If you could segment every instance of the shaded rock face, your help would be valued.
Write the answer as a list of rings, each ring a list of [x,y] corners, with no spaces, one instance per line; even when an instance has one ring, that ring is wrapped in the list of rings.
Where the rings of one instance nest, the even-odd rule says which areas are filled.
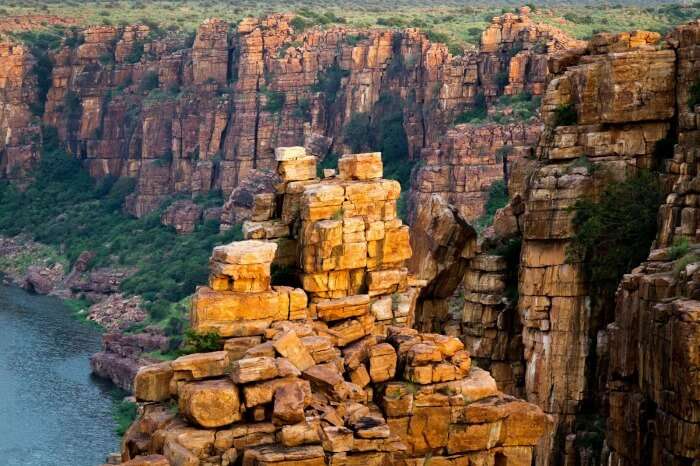
[[[447,131],[444,138],[421,151],[421,164],[413,178],[410,202],[415,206],[420,206],[428,202],[428,198],[434,194],[438,194],[450,204],[458,208],[461,214],[466,220],[473,222],[483,214],[490,186],[497,181],[507,181],[513,163],[523,158],[534,158],[534,153],[542,128],[541,122],[517,123],[504,125],[492,124],[481,126],[459,125]]]
[[[343,139],[344,129],[354,114],[364,113],[377,122],[390,110],[398,108],[410,159],[419,159],[421,149],[440,139],[457,114],[470,107],[481,92],[490,100],[501,94],[515,94],[524,90],[540,95],[548,72],[545,65],[548,54],[575,44],[556,30],[532,23],[526,15],[509,15],[495,18],[485,33],[483,50],[452,58],[444,44],[432,43],[419,31],[356,30],[337,28],[296,33],[290,25],[290,15],[243,20],[234,31],[224,21],[207,20],[199,28],[192,46],[173,36],[157,37],[145,26],[93,27],[83,30],[84,42],[75,48],[64,47],[51,55],[53,66],[43,122],[58,129],[59,138],[72,153],[83,160],[93,176],[128,176],[138,178],[136,195],[130,199],[126,210],[139,217],[157,208],[165,196],[176,192],[200,193],[220,188],[227,196],[254,170],[274,170],[273,145],[304,145],[317,156],[347,152]],[[18,164],[17,156],[0,158],[5,166]]]
[[[419,466],[428,458],[440,464],[485,464],[530,466],[534,447],[549,423],[541,408],[501,393],[489,373],[473,366],[459,338],[413,330],[399,319],[386,323],[376,314],[376,304],[403,291],[415,278],[394,284],[388,279],[393,267],[401,267],[407,257],[394,255],[390,265],[377,268],[372,262],[373,254],[365,252],[366,265],[354,267],[368,275],[340,297],[328,297],[312,283],[302,279],[303,289],[270,285],[272,267],[279,247],[275,241],[251,239],[214,248],[209,287],[199,287],[192,308],[192,329],[218,329],[225,340],[223,350],[180,357],[174,361],[145,367],[138,371],[134,385],[136,400],[143,402],[141,415],[125,434],[121,459],[132,465],[140,457],[163,458],[173,464],[322,466],[371,464]],[[349,196],[346,207],[359,207],[361,199],[353,196],[358,188],[373,195],[396,182],[381,179],[382,167],[379,154],[357,154],[341,157],[337,178],[310,181],[304,188],[299,207],[303,225],[293,233],[299,245],[298,274],[307,275],[311,264],[324,265],[327,261],[310,261],[310,256],[331,261],[330,274],[345,270],[339,257],[327,243],[339,234],[344,244],[361,243],[361,236],[373,236],[374,211],[370,208],[333,221],[336,197]],[[288,178],[307,160],[303,147],[276,153],[285,184],[301,181]],[[392,251],[405,251],[408,238],[392,237],[387,231],[381,248],[384,258]],[[177,414],[168,408],[176,397],[179,409]],[[255,310],[248,304],[267,296]]]
[[[612,318],[611,303],[592,300],[581,264],[567,257],[567,249],[574,232],[572,221],[574,213],[570,208],[578,199],[595,198],[607,183],[622,179],[639,169],[655,168],[654,150],[657,142],[668,136],[675,110],[675,91],[676,55],[672,49],[657,48],[658,34],[639,32],[630,34],[595,36],[586,54],[579,57],[576,65],[553,77],[543,98],[542,116],[546,126],[537,148],[539,164],[530,166],[520,174],[526,177],[516,183],[522,191],[523,211],[518,220],[522,235],[518,309],[523,327],[522,338],[525,361],[525,391],[527,399],[537,404],[556,418],[555,428],[538,453],[538,464],[559,464],[577,457],[576,416],[586,410],[605,409],[605,395],[599,379],[604,373],[604,335],[599,333]],[[560,116],[565,108],[574,112],[568,121]]]
[[[689,88],[698,80],[700,41],[700,22],[676,28],[669,36],[669,42],[677,54],[676,84],[678,143],[675,147],[673,158],[666,161],[665,174],[674,185],[659,213],[659,228],[655,245],[647,261],[625,276],[617,291],[614,321],[607,329],[610,360],[608,374],[609,419],[606,440],[610,450],[610,463],[622,466],[641,464],[676,465],[692,464],[700,455],[700,396],[698,378],[700,362],[697,353],[700,343],[698,272],[696,205],[698,170],[696,156],[700,142],[699,107],[689,107]],[[691,242],[690,250],[675,258],[666,247],[684,237]]]

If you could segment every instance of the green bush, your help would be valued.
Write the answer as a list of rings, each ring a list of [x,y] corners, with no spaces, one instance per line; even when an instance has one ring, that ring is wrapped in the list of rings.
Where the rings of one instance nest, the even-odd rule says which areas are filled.
[[[115,431],[119,436],[123,436],[126,432],[131,424],[134,422],[137,417],[137,405],[134,403],[122,398],[122,400],[114,402],[112,410],[112,416],[117,425]]]
[[[657,212],[663,197],[657,177],[651,173],[645,171],[622,182],[612,182],[605,188],[597,202],[590,199],[583,199],[576,202],[572,209],[574,213],[573,224],[575,233],[567,253],[569,262],[583,262],[585,275],[592,285],[593,295],[610,298],[614,292],[621,277],[644,260],[647,256],[657,228]]]
[[[302,98],[298,100],[297,105],[293,112],[293,116],[300,119],[307,120],[311,119],[311,104],[308,98]]]
[[[155,89],[159,86],[159,80],[158,73],[154,71],[147,71],[144,75],[139,85],[139,91],[143,93],[147,93]]]
[[[182,348],[183,353],[188,354],[207,352],[217,351],[222,348],[222,340],[220,335],[216,332],[198,333],[191,329],[185,331],[183,347]]]
[[[144,44],[140,41],[135,41],[129,54],[126,56],[125,61],[130,64],[134,64],[140,62],[144,52]]]
[[[321,162],[317,164],[317,177],[322,178],[324,169],[337,169],[338,162],[339,156],[335,153],[330,153],[325,156]]]
[[[349,76],[350,71],[341,69],[337,63],[334,64],[322,72],[318,76],[318,82],[314,84],[311,88],[313,92],[321,92],[324,94],[326,105],[328,106],[334,103],[337,97],[337,94],[340,89],[343,78]]]
[[[361,152],[368,142],[368,137],[370,118],[367,113],[358,112],[353,114],[344,129],[343,136],[343,142],[350,147],[352,152]]]
[[[473,123],[473,122],[485,119],[487,115],[487,111],[486,98],[483,92],[479,92],[475,97],[475,100],[470,109],[463,112],[457,116],[455,122],[456,124],[467,123]]]
[[[689,240],[685,237],[675,239],[669,250],[669,256],[671,260],[675,260],[680,258],[688,254],[690,245]]]
[[[554,124],[555,127],[562,126],[569,126],[577,124],[578,118],[577,112],[575,107],[572,103],[567,105],[561,105],[555,109],[555,113]]]
[[[489,187],[488,193],[483,215],[477,220],[475,226],[478,231],[482,231],[493,223],[494,216],[497,210],[506,206],[509,200],[509,197],[506,184],[504,180],[498,180]]]
[[[692,84],[689,89],[689,94],[688,105],[691,110],[694,110],[695,106],[700,105],[700,79]]]
[[[266,101],[263,107],[263,110],[273,113],[279,112],[283,109],[286,98],[286,95],[282,92],[264,89],[261,91],[266,98]]]

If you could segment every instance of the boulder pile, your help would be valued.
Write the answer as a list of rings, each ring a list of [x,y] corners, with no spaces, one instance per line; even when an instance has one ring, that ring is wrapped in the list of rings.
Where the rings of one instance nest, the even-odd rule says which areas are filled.
[[[211,257],[209,286],[199,287],[191,305],[191,326],[198,334],[217,332],[222,350],[183,356],[175,360],[141,368],[134,382],[135,396],[141,403],[141,415],[124,437],[122,459],[130,464],[290,466],[343,465],[425,465],[426,457],[445,465],[476,464],[531,465],[533,449],[550,421],[538,407],[499,392],[491,374],[474,366],[460,339],[433,333],[421,333],[410,327],[416,297],[422,283],[409,275],[403,264],[411,255],[407,229],[396,216],[396,201],[401,190],[396,182],[382,179],[381,154],[357,154],[341,157],[337,176],[315,179],[315,161],[298,148],[277,149],[281,182],[276,194],[256,197],[256,217],[245,228],[247,237],[266,236],[216,247]],[[289,267],[292,255],[302,288],[277,285],[278,257]],[[294,253],[279,253],[292,245]]]

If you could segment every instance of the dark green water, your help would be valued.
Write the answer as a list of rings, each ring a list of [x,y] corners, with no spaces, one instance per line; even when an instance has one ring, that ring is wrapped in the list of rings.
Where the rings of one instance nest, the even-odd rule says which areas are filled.
[[[96,330],[73,319],[68,309],[57,299],[31,295],[19,289],[0,286],[0,463],[4,466],[92,466],[103,463],[107,454],[118,449],[119,440],[115,432],[115,423],[111,416],[112,402],[111,385],[90,376],[89,356],[100,349],[100,335]]]

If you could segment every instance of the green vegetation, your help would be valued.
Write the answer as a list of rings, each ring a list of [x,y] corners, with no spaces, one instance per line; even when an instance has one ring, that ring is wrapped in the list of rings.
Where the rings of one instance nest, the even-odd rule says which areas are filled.
[[[494,16],[515,11],[514,4],[504,0],[486,5],[472,0],[464,2],[437,2],[421,0],[356,0],[342,5],[325,0],[302,0],[292,3],[275,0],[264,2],[245,0],[233,4],[226,0],[158,0],[154,1],[134,0],[65,0],[16,0],[3,3],[2,15],[48,14],[75,19],[76,24],[85,25],[111,24],[116,25],[140,23],[155,27],[152,37],[159,36],[166,32],[191,33],[205,18],[218,17],[237,25],[242,18],[250,16],[258,17],[268,13],[296,11],[291,26],[298,32],[314,27],[328,27],[347,24],[352,27],[421,28],[448,45],[453,54],[477,46],[483,30]],[[665,32],[673,25],[689,21],[700,15],[700,5],[696,2],[689,5],[671,4],[660,1],[602,5],[598,2],[556,2],[549,0],[534,4],[532,19],[557,27],[578,38],[587,38],[599,31],[619,32],[637,29]],[[81,39],[69,34],[66,39],[73,46],[79,45]],[[142,48],[138,47],[130,61],[139,61]]]
[[[327,107],[328,106],[334,103],[341,85],[342,78],[349,76],[349,71],[340,68],[339,64],[335,63],[332,66],[318,74],[318,82],[313,85],[311,89],[314,92],[323,92],[325,99]]]
[[[273,113],[278,113],[283,109],[285,101],[286,96],[283,92],[275,91],[268,90],[267,88],[262,88],[261,92],[265,97],[265,103],[263,107],[263,110]]]
[[[592,296],[596,296],[600,299],[611,298],[621,277],[646,258],[656,233],[658,208],[663,198],[657,177],[653,174],[645,171],[622,182],[612,182],[605,188],[597,202],[590,199],[579,200],[572,208],[574,213],[573,222],[575,233],[567,253],[569,262],[584,261],[584,271],[593,288]]]
[[[181,353],[188,354],[217,351],[222,349],[222,341],[220,336],[217,332],[199,333],[196,332],[191,329],[185,330],[184,343],[182,347]]]
[[[688,254],[690,246],[688,238],[683,237],[675,239],[669,250],[669,256],[671,260],[675,260],[680,258]]]
[[[44,138],[47,144],[44,156],[35,171],[35,181],[23,192],[6,182],[0,182],[0,234],[7,236],[26,234],[36,241],[48,245],[61,255],[54,260],[73,263],[82,252],[88,250],[97,253],[92,266],[111,266],[134,267],[138,271],[122,283],[122,292],[143,296],[151,316],[148,324],[160,325],[170,334],[177,334],[183,325],[175,317],[184,319],[185,311],[179,303],[194,291],[195,286],[206,282],[208,274],[207,261],[213,246],[242,238],[240,227],[220,234],[217,221],[201,223],[191,235],[177,235],[173,229],[160,224],[160,216],[168,201],[157,211],[141,219],[135,219],[122,213],[121,208],[125,198],[133,191],[134,181],[127,178],[106,177],[94,182],[79,161],[53,146],[52,132],[47,127]]]
[[[113,396],[115,399],[113,403],[112,416],[117,425],[115,431],[119,436],[123,436],[137,417],[137,405],[134,403],[123,398],[125,393],[120,390],[116,390]]]
[[[403,111],[404,101],[397,95],[384,92],[380,97],[373,110],[372,117],[366,113],[358,113],[354,114],[344,128],[344,143],[349,146],[353,153],[375,151],[381,152],[384,168],[384,178],[398,180],[402,187],[402,197],[399,201],[399,215],[405,219],[407,214],[405,197],[410,185],[410,176],[416,161],[408,158],[408,140],[403,124]]]
[[[493,123],[504,124],[525,121],[527,121],[536,116],[540,107],[541,101],[540,97],[533,97],[529,92],[524,92],[515,96],[501,95],[492,107],[492,114],[488,115],[487,110],[486,99],[483,93],[477,94],[472,108],[458,115],[455,121],[456,124],[466,123],[477,124]]]
[[[488,194],[484,210],[484,214],[476,221],[475,228],[480,232],[492,224],[494,216],[497,210],[506,206],[509,200],[509,197],[506,184],[504,180],[498,180],[492,184],[489,188]]]
[[[335,153],[331,153],[326,155],[320,163],[317,163],[317,176],[321,179],[323,176],[323,169],[337,169],[339,155]]]
[[[555,109],[555,115],[554,126],[569,126],[577,124],[578,118],[577,112],[575,107],[572,103],[567,105],[561,105]]]
[[[693,110],[695,106],[700,105],[700,80],[698,80],[693,83],[689,89],[689,95],[688,104],[690,109]]]
[[[456,124],[481,122],[485,120],[487,116],[487,105],[486,98],[483,92],[479,92],[476,96],[473,104],[470,109],[466,110],[457,116],[455,122]]]

